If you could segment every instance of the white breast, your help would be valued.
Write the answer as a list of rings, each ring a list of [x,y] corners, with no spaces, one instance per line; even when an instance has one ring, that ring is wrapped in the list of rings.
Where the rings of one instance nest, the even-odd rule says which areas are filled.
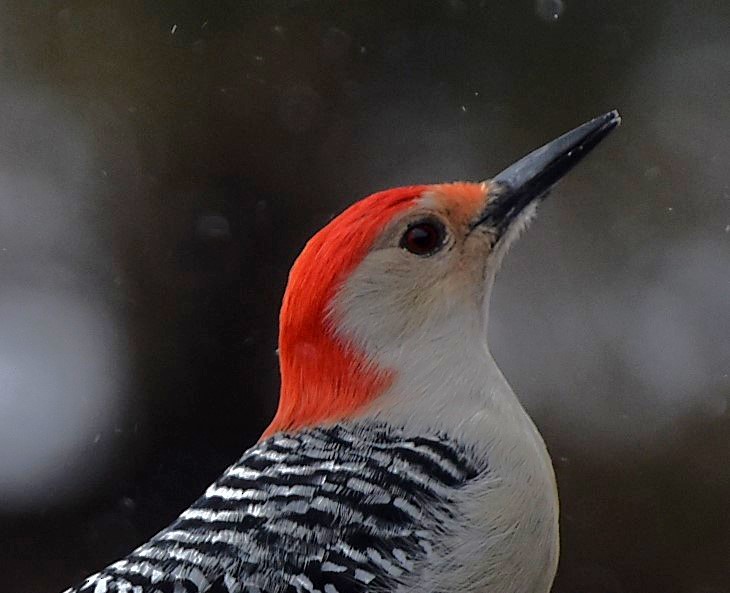
[[[489,470],[459,494],[456,514],[460,519],[444,542],[443,553],[429,569],[419,588],[419,593],[449,591],[491,593],[548,593],[555,574],[559,553],[557,488],[550,458],[542,438],[489,354],[480,328],[456,319],[452,322],[460,328],[473,327],[470,332],[438,332],[442,336],[451,336],[448,343],[407,344],[397,353],[398,377],[387,393],[378,400],[368,415],[386,419],[414,431],[442,431],[468,446],[478,458],[485,459]]]

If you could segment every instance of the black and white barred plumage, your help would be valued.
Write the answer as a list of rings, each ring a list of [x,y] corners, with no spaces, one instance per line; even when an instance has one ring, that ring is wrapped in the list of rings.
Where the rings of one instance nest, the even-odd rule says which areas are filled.
[[[369,591],[391,592],[403,584],[418,583],[420,567],[427,565],[443,534],[439,526],[452,523],[451,501],[460,488],[486,469],[477,465],[472,454],[446,435],[414,436],[380,423],[344,423],[333,426],[277,435],[250,449],[177,520],[129,556],[94,575],[66,593],[353,593]]]

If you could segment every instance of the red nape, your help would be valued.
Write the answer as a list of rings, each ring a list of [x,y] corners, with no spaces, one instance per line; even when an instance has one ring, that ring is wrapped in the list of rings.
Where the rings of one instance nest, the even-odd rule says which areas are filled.
[[[410,186],[376,193],[356,203],[333,220],[310,240],[292,267],[280,314],[279,353],[282,382],[278,410],[272,422],[263,434],[262,439],[280,431],[291,430],[349,417],[385,390],[392,380],[391,373],[373,368],[367,364],[365,356],[350,345],[337,338],[327,320],[328,306],[339,287],[365,256],[380,233],[396,214],[410,207],[428,186]]]

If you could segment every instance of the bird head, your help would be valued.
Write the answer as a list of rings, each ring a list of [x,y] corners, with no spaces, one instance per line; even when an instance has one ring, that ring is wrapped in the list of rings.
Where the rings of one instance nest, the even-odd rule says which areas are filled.
[[[279,352],[282,382],[278,412],[264,435],[355,417],[394,384],[404,360],[415,355],[429,359],[433,366],[448,360],[445,351],[461,336],[479,336],[486,349],[486,319],[491,286],[504,254],[556,182],[576,164],[621,121],[614,111],[592,120],[524,157],[490,180],[478,183],[454,183],[409,186],[378,192],[352,205],[311,238],[291,269],[280,315]]]

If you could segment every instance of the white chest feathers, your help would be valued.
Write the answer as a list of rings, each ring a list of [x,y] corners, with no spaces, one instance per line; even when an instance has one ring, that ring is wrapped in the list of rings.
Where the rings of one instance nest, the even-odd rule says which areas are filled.
[[[424,362],[424,355],[415,345],[409,356],[403,352],[398,362],[401,372],[391,389],[375,404],[370,414],[416,431],[442,431],[467,447],[489,468],[458,494],[455,508],[456,524],[445,531],[441,552],[426,573],[418,591],[422,593],[462,592],[485,593],[548,593],[555,575],[559,555],[558,496],[552,464],[543,440],[491,357],[484,343],[480,345],[463,334],[458,335],[435,367]]]

